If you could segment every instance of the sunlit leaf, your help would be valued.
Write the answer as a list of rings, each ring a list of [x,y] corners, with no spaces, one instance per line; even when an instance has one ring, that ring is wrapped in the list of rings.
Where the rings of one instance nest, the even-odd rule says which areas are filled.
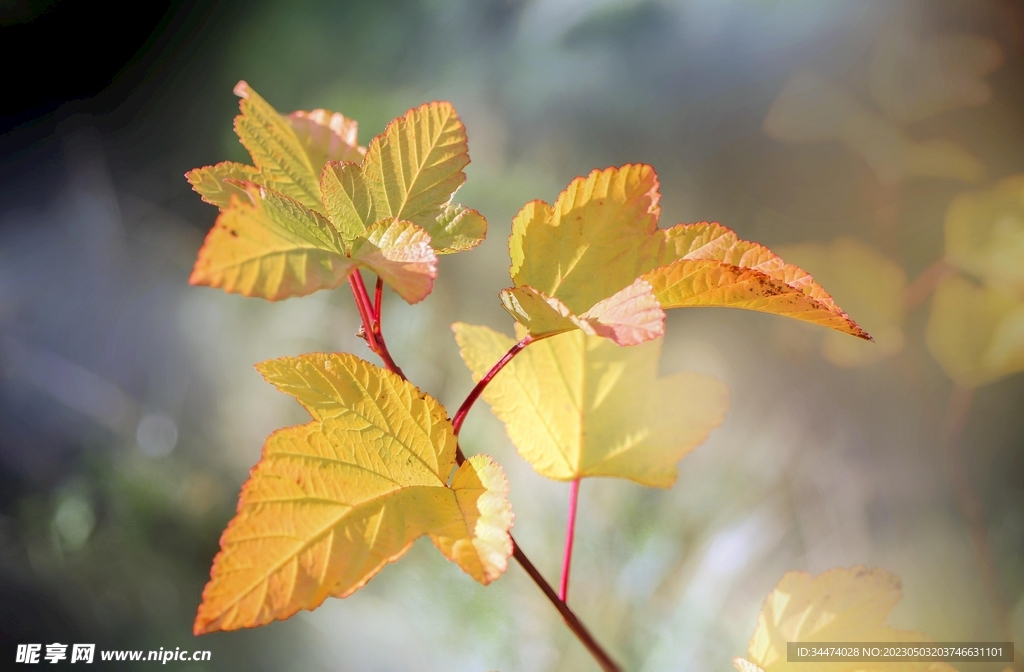
[[[975,35],[943,35],[932,37],[920,37],[895,25],[881,30],[873,45],[866,75],[868,88],[875,102],[891,117],[902,122],[914,122],[942,112],[966,106],[976,106],[986,104],[992,97],[991,87],[981,78],[996,69],[1003,61],[1002,50],[997,42]]]
[[[980,286],[962,276],[952,276],[941,281],[935,291],[926,334],[928,349],[949,376],[958,384],[967,387],[976,387],[1024,370],[1024,297],[992,287]]]
[[[465,180],[463,169],[469,162],[465,129],[453,106],[446,102],[433,102],[411,110],[388,124],[384,132],[370,142],[362,167],[378,218],[391,217],[412,222],[424,228],[434,226],[444,206]]]
[[[437,258],[430,244],[430,237],[423,229],[412,223],[388,218],[375,223],[363,238],[359,239],[353,246],[352,255],[353,260],[375,272],[390,287],[409,303],[415,303],[426,297],[431,291],[437,272]]]
[[[319,187],[320,167],[314,167],[291,123],[254,91],[244,81],[240,81],[233,90],[240,98],[241,114],[235,118],[235,131],[243,145],[247,149],[260,173],[259,183],[294,199],[306,207],[316,211],[322,211],[321,197]]]
[[[358,145],[357,133],[358,125],[356,121],[345,117],[339,113],[323,109],[316,109],[311,111],[295,111],[286,117],[309,158],[312,168],[318,173],[328,161],[343,161],[360,162],[366,150]]]
[[[819,244],[788,245],[779,249],[780,253],[812,274],[815,279],[827,287],[838,302],[857,316],[858,323],[871,333],[875,343],[869,343],[856,339],[849,339],[834,331],[822,332],[821,351],[826,359],[839,366],[852,367],[871,364],[901,351],[905,340],[902,324],[904,315],[903,294],[907,284],[906,275],[901,266],[877,251],[853,239],[841,237],[827,245]]]
[[[819,666],[813,663],[787,661],[787,642],[926,642],[933,641],[921,633],[895,629],[884,624],[889,614],[902,597],[901,582],[897,576],[884,570],[858,566],[847,569],[833,569],[816,576],[803,572],[787,572],[763,603],[755,631],[749,643],[747,659],[738,658],[733,662],[740,672],[778,672],[825,669],[836,672],[956,672],[944,663],[887,662],[829,662]]]
[[[771,106],[763,125],[765,133],[771,138],[785,142],[804,143],[839,141],[864,159],[883,184],[895,184],[912,177],[946,178],[966,182],[976,182],[984,178],[984,166],[960,146],[942,139],[914,140],[892,122],[865,105],[848,89],[809,70],[801,70],[792,76]]]
[[[228,292],[274,300],[309,294],[319,289],[335,287],[346,279],[353,266],[352,261],[345,256],[343,245],[337,233],[327,220],[293,200],[266,188],[249,183],[245,187],[245,197],[232,196],[231,204],[221,212],[201,248],[190,278],[190,283],[220,288]]]
[[[559,481],[591,476],[611,476],[629,479],[648,486],[671,487],[677,476],[676,463],[704,440],[710,431],[722,421],[728,404],[728,391],[723,383],[699,373],[682,373],[659,378],[660,339],[624,349],[607,339],[586,335],[578,330],[554,336],[528,346],[498,373],[481,395],[504,425],[514,446],[539,474]],[[476,381],[516,342],[486,327],[458,323],[453,326],[462,356]]]
[[[621,345],[632,345],[663,334],[663,308],[694,306],[734,307],[775,313],[823,325],[864,338],[868,337],[806,272],[785,263],[765,247],[739,239],[733,231],[717,224],[702,223],[658,229],[658,181],[652,167],[644,165],[627,165],[620,168],[607,168],[573,180],[552,206],[540,201],[529,202],[515,217],[510,241],[511,273],[515,286],[502,294],[502,305],[535,337],[576,328],[613,339]]]
[[[329,219],[334,224],[342,238],[349,245],[357,239],[366,235],[367,230],[376,219],[374,206],[359,166],[350,162],[330,162],[324,166],[320,181],[324,208]]]
[[[956,266],[994,286],[1016,291],[1024,295],[1024,175],[1015,175],[1001,181],[990,189],[958,195],[949,206],[945,220],[946,260]]]
[[[457,440],[442,405],[399,377],[347,354],[312,354],[266,362],[257,367],[269,382],[298,399],[315,418],[308,424],[276,431],[267,440],[262,457],[242,489],[237,514],[225,530],[195,622],[195,633],[251,627],[290,617],[299,610],[317,608],[327,596],[344,597],[359,589],[388,563],[399,559],[419,536],[430,535],[439,550],[482,584],[492,581],[506,569],[512,548],[508,531],[512,523],[507,482],[500,468],[488,456],[475,456],[464,463],[446,485],[454,465]]]
[[[427,222],[423,228],[431,235],[431,243],[438,254],[446,254],[458,252],[470,249],[480,244],[486,236],[487,228],[486,219],[477,211],[458,204],[447,204],[433,223]]]
[[[204,201],[221,209],[225,209],[229,206],[232,195],[245,197],[246,192],[242,182],[257,182],[259,171],[254,167],[235,162],[225,161],[212,166],[208,166],[191,170],[185,175],[195,191],[200,194]]]

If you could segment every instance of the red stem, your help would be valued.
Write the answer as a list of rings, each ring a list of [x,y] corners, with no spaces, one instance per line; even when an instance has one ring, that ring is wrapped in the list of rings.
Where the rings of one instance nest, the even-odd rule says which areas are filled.
[[[570,487],[565,545],[559,594],[559,598],[563,601],[567,601],[567,597],[574,538],[579,488],[581,479],[577,478],[571,482]]]
[[[381,358],[387,369],[406,379],[405,375],[392,358],[381,333],[379,319],[374,318],[375,308],[371,302],[360,272],[358,268],[348,277],[363,324],[364,336],[370,349]],[[379,310],[379,299],[377,308]]]
[[[382,302],[383,280],[382,278],[378,277],[376,283],[373,316],[376,323],[377,334],[381,335],[381,308]]]
[[[471,391],[456,413],[453,423],[453,428],[457,436],[469,411],[491,380],[521,351],[532,342],[539,340],[527,335],[506,352],[478,382]]]

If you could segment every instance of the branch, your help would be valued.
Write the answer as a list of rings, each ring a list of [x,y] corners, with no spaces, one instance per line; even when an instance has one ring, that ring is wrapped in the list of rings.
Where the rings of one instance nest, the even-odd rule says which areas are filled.
[[[513,538],[513,555],[531,578],[536,583],[559,612],[567,626],[594,657],[604,672],[620,672],[622,668],[607,654],[565,602],[560,599],[553,589],[523,552]]]

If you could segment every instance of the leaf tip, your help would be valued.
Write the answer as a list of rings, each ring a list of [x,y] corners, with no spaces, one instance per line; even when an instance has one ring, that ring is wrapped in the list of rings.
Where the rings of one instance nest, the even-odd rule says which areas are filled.
[[[248,99],[250,97],[250,93],[251,89],[245,80],[239,80],[239,82],[235,85],[233,89],[233,93],[237,96],[244,99]]]

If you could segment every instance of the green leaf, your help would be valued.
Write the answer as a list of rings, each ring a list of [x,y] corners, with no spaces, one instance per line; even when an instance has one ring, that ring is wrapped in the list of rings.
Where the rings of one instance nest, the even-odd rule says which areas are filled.
[[[243,145],[247,149],[260,173],[259,183],[292,198],[311,210],[322,212],[321,196],[318,183],[320,172],[318,167],[314,168],[305,148],[289,122],[244,82],[240,81],[233,92],[241,98],[240,104],[241,114],[235,118],[235,131]]]
[[[593,476],[610,476],[629,479],[648,486],[670,487],[677,477],[677,462],[705,439],[708,433],[722,421],[729,401],[726,385],[700,373],[682,373],[659,378],[660,339],[625,349],[606,339],[571,331],[529,345],[494,377],[481,396],[505,425],[511,442],[540,475],[564,481]],[[489,328],[458,323],[453,326],[463,359],[477,382],[516,341]]]
[[[425,228],[434,225],[444,206],[465,180],[463,169],[469,162],[465,130],[452,105],[446,102],[433,102],[411,110],[388,124],[384,132],[371,141],[362,168],[378,218],[392,217],[411,222]]]
[[[200,194],[204,201],[221,209],[227,208],[230,204],[232,195],[247,198],[245,188],[239,183],[248,182],[258,182],[259,171],[254,167],[235,162],[226,161],[214,165],[193,169],[185,175],[195,191]]]
[[[478,211],[467,208],[459,204],[447,204],[434,222],[426,224],[423,228],[430,234],[432,246],[438,254],[448,254],[468,250],[480,244],[486,236],[487,228],[487,221]]]
[[[320,186],[323,196],[323,202],[327,215],[336,228],[347,245],[366,235],[367,230],[376,219],[374,206],[359,166],[350,162],[331,162],[326,164],[322,172]]]
[[[315,418],[306,425],[278,430],[268,438],[262,456],[242,489],[237,514],[224,532],[194,625],[195,634],[262,625],[320,605],[328,596],[345,597],[362,587],[387,564],[400,558],[418,537],[429,534],[438,550],[485,586],[505,572],[513,548],[508,532],[514,518],[507,498],[508,484],[500,467],[484,454],[469,459],[454,473],[450,487],[446,483],[455,465],[456,437],[442,405],[403,379],[351,355],[319,353],[265,362],[257,367],[270,383],[297,397]]]
[[[344,254],[343,244],[337,233],[326,219],[284,195],[251,183],[245,183],[245,198],[233,197],[228,207],[221,212],[201,248],[189,283],[220,288],[228,292],[274,300],[306,295],[322,288],[332,288],[344,281],[353,267],[352,262]]]

